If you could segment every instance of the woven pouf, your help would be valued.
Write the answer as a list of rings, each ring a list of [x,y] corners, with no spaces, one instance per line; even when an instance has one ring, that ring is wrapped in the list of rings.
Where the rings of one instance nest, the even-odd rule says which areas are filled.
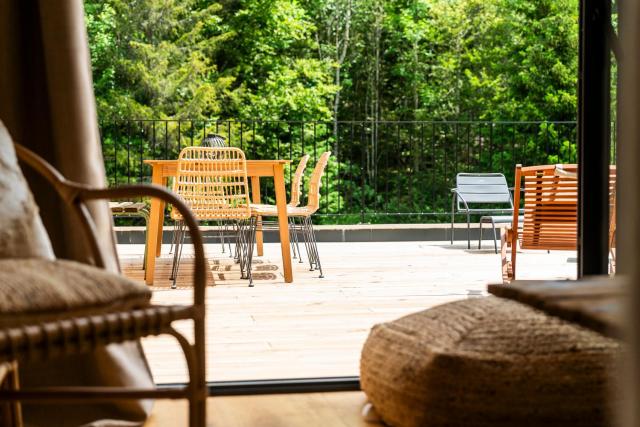
[[[484,297],[449,303],[390,322],[374,326],[362,350],[360,370],[362,388],[379,415],[388,425],[400,427],[425,426],[604,426],[610,413],[608,409],[613,403],[607,399],[614,363],[621,346],[615,341],[515,302],[494,297]]]

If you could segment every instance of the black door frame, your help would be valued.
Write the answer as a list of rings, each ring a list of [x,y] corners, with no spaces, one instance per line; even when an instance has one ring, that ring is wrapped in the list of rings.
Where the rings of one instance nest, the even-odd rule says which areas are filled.
[[[609,174],[611,139],[611,68],[612,42],[615,37],[611,20],[611,0],[580,0],[580,31],[578,109],[578,144],[579,166],[578,231],[578,277],[608,274],[609,191]]]

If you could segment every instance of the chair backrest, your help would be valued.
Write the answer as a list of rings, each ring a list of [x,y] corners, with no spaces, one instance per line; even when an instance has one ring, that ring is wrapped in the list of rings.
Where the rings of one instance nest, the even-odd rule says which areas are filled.
[[[248,186],[246,159],[243,151],[237,148],[230,148],[187,147],[181,151],[179,156],[176,177],[174,181],[173,189],[188,205],[198,220],[233,219],[248,219],[251,215]],[[180,214],[173,210],[172,218],[181,220]]]
[[[327,151],[322,153],[315,166],[309,181],[309,187],[307,204],[306,209],[313,213],[319,209],[320,197],[320,190],[322,177],[324,174],[331,152]]]
[[[520,244],[523,249],[574,250],[577,246],[577,215],[578,193],[577,165],[573,164],[566,165],[548,165],[524,167],[517,165],[515,172],[514,210],[513,217],[513,229],[518,230],[519,210],[523,209],[524,219],[520,236]],[[520,208],[520,188],[524,188],[524,207]]]
[[[297,167],[291,183],[291,191],[290,200],[288,205],[292,207],[297,207],[300,203],[301,187],[303,174],[307,164],[310,157],[307,153],[301,158]]]
[[[502,204],[509,204],[509,212],[513,206],[511,196],[505,176],[500,173],[459,173],[456,177],[456,182],[457,206],[458,210],[465,210],[464,201],[469,206],[469,210],[473,211],[470,205],[487,204],[497,205]],[[478,209],[484,211],[488,209]]]

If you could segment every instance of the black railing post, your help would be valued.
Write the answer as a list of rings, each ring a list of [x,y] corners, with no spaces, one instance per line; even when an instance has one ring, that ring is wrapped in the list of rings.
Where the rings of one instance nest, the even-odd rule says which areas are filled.
[[[361,160],[361,165],[360,169],[361,177],[361,195],[360,218],[360,222],[363,223],[365,222],[365,186],[366,188],[365,177],[366,173],[365,166],[366,159],[365,146],[365,132],[366,122],[361,122],[360,140]]]

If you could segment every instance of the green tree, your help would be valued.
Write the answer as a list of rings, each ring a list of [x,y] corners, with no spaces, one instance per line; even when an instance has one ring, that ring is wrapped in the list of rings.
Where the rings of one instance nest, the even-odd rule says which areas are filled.
[[[234,82],[233,77],[219,75],[214,58],[219,46],[230,34],[223,32],[218,14],[221,8],[219,4],[192,0],[143,0],[129,1],[119,0],[99,1],[91,0],[86,2],[87,24],[90,42],[96,95],[100,119],[108,121],[117,119],[140,118],[209,118],[218,116],[223,111],[223,106],[236,96],[230,88]]]

